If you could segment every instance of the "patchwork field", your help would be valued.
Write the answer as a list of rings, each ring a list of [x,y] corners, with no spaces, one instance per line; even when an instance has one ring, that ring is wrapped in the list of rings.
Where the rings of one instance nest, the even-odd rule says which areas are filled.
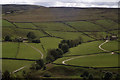
[[[23,72],[23,70],[31,74],[30,76],[37,77],[44,77],[47,75],[45,74],[52,76],[52,78],[57,77],[62,77],[76,78],[81,78],[83,77],[79,77],[85,72],[87,71],[92,75],[93,73],[96,77],[100,77],[104,75],[104,69],[102,69],[82,68],[85,67],[110,67],[111,69],[112,70],[106,69],[112,73],[114,72],[113,76],[118,73],[113,67],[117,68],[119,67],[118,62],[118,57],[120,53],[118,46],[119,42],[118,37],[119,32],[116,13],[117,15],[116,9],[95,9],[67,8],[50,8],[42,7],[34,10],[29,10],[25,12],[20,13],[18,12],[9,14],[5,14],[3,15],[2,26],[2,36],[3,34],[2,41],[3,39],[2,48],[2,56],[0,59],[1,61],[1,58],[11,58],[9,59],[3,59],[2,62],[3,72],[7,70],[10,72],[17,70],[19,71],[13,74],[15,75],[22,76]],[[34,65],[36,60],[38,60],[39,59],[43,59],[44,63],[44,69],[38,70],[31,70],[30,67],[33,63]],[[33,32],[36,37],[32,40],[32,39],[27,37],[28,32]],[[23,38],[23,40],[23,42],[18,42],[13,41],[17,38],[21,38],[19,37]],[[11,41],[5,41],[5,39],[7,35],[11,38]],[[48,50],[52,49],[56,50],[50,53],[49,51],[49,53],[50,57],[49,55],[48,57]],[[34,43],[33,44],[34,40],[40,40],[40,43]],[[65,52],[64,49],[68,49],[68,52]],[[47,62],[47,59],[50,59],[51,62]],[[26,42],[24,40],[26,38],[28,38]],[[113,37],[109,40],[106,40],[110,38],[110,37]],[[79,67],[74,67],[73,65],[77,66]],[[31,42],[28,41],[31,40]],[[61,45],[58,44],[61,43]],[[29,60],[35,60],[31,61]],[[65,53],[62,52],[64,51]],[[12,59],[14,58],[15,60]],[[19,60],[22,59],[24,60]],[[24,69],[19,69],[22,68]]]

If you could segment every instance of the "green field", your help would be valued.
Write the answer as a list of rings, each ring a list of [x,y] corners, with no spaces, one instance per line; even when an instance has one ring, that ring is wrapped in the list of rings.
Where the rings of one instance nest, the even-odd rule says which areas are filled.
[[[14,23],[20,28],[27,28],[36,29],[36,27],[31,23]]]
[[[41,43],[44,47],[46,52],[50,49],[53,49],[58,48],[58,45],[62,39],[51,37],[47,37],[43,38],[40,38],[41,42]]]
[[[2,45],[2,57],[5,58],[15,58],[15,57],[17,53],[18,47],[18,43],[10,42],[3,42]]]
[[[98,46],[102,43],[104,42],[102,41],[93,41],[95,42],[83,43],[81,44],[76,47],[70,48],[69,52],[66,54],[65,55],[65,56],[78,55],[90,54],[95,53],[104,52],[100,49],[99,48]]]
[[[77,21],[73,22],[68,22],[66,23],[72,26],[78,30],[81,31],[104,31],[104,29],[97,25],[90,22],[84,21]]]
[[[38,26],[38,28],[45,30],[51,30],[64,31],[76,31],[73,29],[68,26],[64,25],[63,23],[55,22],[45,22],[47,23],[43,22],[44,23],[33,23]],[[56,27],[57,27],[57,28],[56,29]]]
[[[103,45],[102,48],[103,48],[109,51],[118,50],[119,49],[118,44],[119,46],[119,42],[115,41],[109,41],[109,42]]]
[[[23,43],[20,44],[19,52],[20,53],[18,53],[16,58],[29,59],[35,59],[36,60],[41,58],[41,54],[30,46],[32,45],[28,43],[27,44]],[[33,44],[34,44],[34,43],[33,42]],[[40,44],[40,46],[41,46],[41,45]],[[41,49],[42,49],[42,48],[41,47]]]
[[[33,63],[35,62],[33,61],[27,61],[13,60],[2,60],[2,67],[3,73],[6,69],[7,70],[11,72],[12,72],[24,66],[28,66],[32,64]]]
[[[110,36],[111,34],[104,32],[84,32],[87,34],[92,37],[96,39],[102,39],[106,37],[106,36]]]
[[[30,31],[31,32],[35,33],[36,37],[38,37],[38,38],[43,36],[47,36],[41,31],[37,30],[25,29],[20,29],[16,28],[15,30],[15,34],[14,35],[21,37],[27,37],[27,35]]]
[[[66,64],[73,65],[81,66],[96,67],[118,67],[118,55],[116,54],[113,55],[109,53],[104,53],[106,54],[101,53],[103,54],[92,55],[84,56],[78,56],[77,58],[73,57],[64,57],[59,59],[54,62],[54,63],[58,63],[62,64],[62,61],[67,60],[65,59],[76,58],[71,60],[70,60],[66,62]]]
[[[63,39],[70,40],[68,39],[73,40],[78,39],[80,36],[82,38],[84,42],[87,41],[93,40],[93,39],[87,36],[80,32],[64,32],[50,31],[46,31],[48,32],[52,35],[63,38]]]
[[[99,24],[107,29],[118,29],[118,24],[115,22],[111,20],[97,20],[96,23]]]
[[[7,27],[7,28],[11,27],[9,28],[15,28],[15,26],[9,22],[5,20],[2,20],[2,24],[3,28]]]

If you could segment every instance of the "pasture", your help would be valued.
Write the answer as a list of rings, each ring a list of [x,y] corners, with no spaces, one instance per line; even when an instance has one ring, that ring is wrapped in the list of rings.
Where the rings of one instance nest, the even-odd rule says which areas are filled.
[[[9,28],[15,28],[15,26],[9,22],[5,20],[2,20],[2,27],[5,28],[5,27],[7,28],[11,27]]]
[[[114,29],[118,29],[118,23],[115,22],[111,20],[107,20],[103,19],[105,20],[97,20],[95,23],[100,25],[104,27],[106,29],[110,30]]]
[[[64,63],[71,65],[81,66],[94,67],[118,67],[118,55],[116,54],[112,55],[111,53],[99,53],[101,54],[93,55],[79,56],[75,57],[77,56],[71,57],[64,57],[59,59],[54,62],[55,63],[63,64],[62,63],[62,61],[72,58],[74,58],[74,59],[67,61]]]
[[[72,26],[79,31],[103,31],[105,30],[98,25],[94,24],[90,22],[84,21],[76,21],[74,22],[68,22],[66,23]]]
[[[16,57],[17,58],[28,59],[32,59],[36,60],[41,58],[41,54],[36,50],[34,48],[36,47],[32,48],[34,47],[30,45],[32,44],[26,43],[21,43],[20,46],[19,51]],[[41,48],[40,48],[41,50],[43,49]],[[41,46],[40,44],[39,46]],[[34,43],[33,44],[34,46]]]
[[[95,53],[104,52],[100,49],[99,48],[98,46],[105,41],[92,41],[94,42],[83,43],[79,45],[76,47],[70,48],[69,52],[63,56],[79,55],[82,55]]]
[[[44,46],[46,53],[49,49],[53,49],[58,48],[58,45],[62,39],[51,37],[43,37],[45,38],[40,38],[41,42],[41,44]]]
[[[26,28],[35,29],[37,28],[31,23],[13,23],[15,24],[20,28],[24,28],[22,29]]]
[[[20,37],[27,38],[27,34],[32,31],[36,36],[36,38],[42,43],[31,43],[23,42],[19,43],[15,42],[6,42],[4,41],[2,45],[2,57],[0,58],[13,58],[28,59],[37,60],[42,58],[41,52],[43,55],[43,60],[46,61],[46,58],[48,50],[58,48],[59,43],[63,40],[74,40],[79,38],[80,37],[82,38],[83,42],[82,44],[75,44],[72,48],[70,47],[68,52],[63,54],[62,57],[57,59],[53,62],[46,64],[46,70],[42,70],[32,71],[31,69],[31,74],[36,76],[37,73],[38,77],[43,76],[44,72],[49,72],[53,74],[52,77],[62,77],[77,77],[81,78],[80,76],[83,72],[87,71],[91,71],[90,75],[91,74],[96,74],[90,69],[84,69],[80,67],[80,69],[76,69],[76,68],[71,66],[71,68],[68,67],[67,64],[72,65],[78,66],[99,67],[118,67],[118,58],[119,54],[115,54],[107,53],[103,50],[99,48],[99,45],[106,41],[104,40],[99,40],[104,38],[107,36],[117,35],[118,37],[118,25],[116,21],[117,21],[116,10],[112,9],[94,9],[66,8],[51,8],[41,7],[41,8],[30,10],[20,13],[12,13],[7,15],[3,15],[2,25],[2,29],[3,41],[6,35],[9,35],[13,40],[16,38]],[[35,63],[35,61],[19,60],[13,60],[3,59],[2,64],[3,68],[3,72],[6,70],[12,72],[15,70],[25,66],[28,67],[21,70],[14,75],[17,75],[17,73],[21,76],[23,70],[28,71],[30,71],[29,66]],[[104,49],[109,51],[118,50],[118,40],[114,40],[108,42],[101,46]],[[62,62],[67,59],[71,59],[65,62],[66,65],[62,65],[62,67],[59,65],[52,64],[52,63],[63,64]],[[97,71],[99,70],[95,69],[96,73],[100,74],[99,76],[103,75],[104,74]],[[116,51],[114,52],[119,53],[120,51]],[[113,70],[115,69],[110,69]],[[70,73],[73,72],[75,73]]]
[[[15,58],[15,57],[17,53],[18,47],[18,43],[10,42],[3,42],[2,45],[2,57],[5,58]]]
[[[115,41],[109,41],[109,42],[103,45],[102,48],[103,48],[109,51],[118,50],[119,49],[118,45],[119,47],[119,42]]]
[[[2,60],[2,68],[3,72],[7,70],[10,72],[12,72],[22,67],[26,66],[26,67],[34,63],[34,61],[28,61],[14,60]]]
[[[64,24],[59,22],[43,22],[39,23],[35,23],[33,24],[37,25],[39,29],[42,29],[48,31],[54,30],[53,31],[55,30],[56,31],[75,31],[75,30]],[[57,28],[56,29],[56,27],[57,27]]]
[[[44,36],[45,36],[47,35],[42,32],[43,31],[37,30],[25,29],[20,29],[16,28],[15,30],[15,34],[13,35],[21,37],[27,37],[27,35],[29,32],[33,32],[36,36],[38,38]]]
[[[60,37],[67,40],[74,40],[79,38],[80,36],[82,38],[84,42],[88,41],[93,40],[93,39],[87,36],[80,32],[66,32],[52,31],[46,31],[48,32],[52,35],[55,36]]]

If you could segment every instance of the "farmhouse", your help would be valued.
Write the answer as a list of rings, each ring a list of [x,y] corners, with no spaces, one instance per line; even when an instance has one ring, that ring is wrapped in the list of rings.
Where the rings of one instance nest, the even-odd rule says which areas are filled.
[[[23,38],[23,42],[28,42],[28,38]]]

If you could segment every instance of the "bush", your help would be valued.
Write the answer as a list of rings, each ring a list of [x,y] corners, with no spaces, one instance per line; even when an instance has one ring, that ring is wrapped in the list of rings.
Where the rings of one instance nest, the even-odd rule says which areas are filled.
[[[106,72],[103,78],[103,80],[110,80],[112,77],[112,73],[108,72]]]
[[[33,32],[29,32],[27,35],[28,39],[35,39],[36,37],[34,33]]]
[[[10,36],[7,35],[7,37],[6,35],[4,40],[7,41],[12,41]]]
[[[47,77],[51,77],[51,73],[49,72],[47,72],[42,76]]]
[[[33,43],[40,43],[40,40],[32,40]]]

